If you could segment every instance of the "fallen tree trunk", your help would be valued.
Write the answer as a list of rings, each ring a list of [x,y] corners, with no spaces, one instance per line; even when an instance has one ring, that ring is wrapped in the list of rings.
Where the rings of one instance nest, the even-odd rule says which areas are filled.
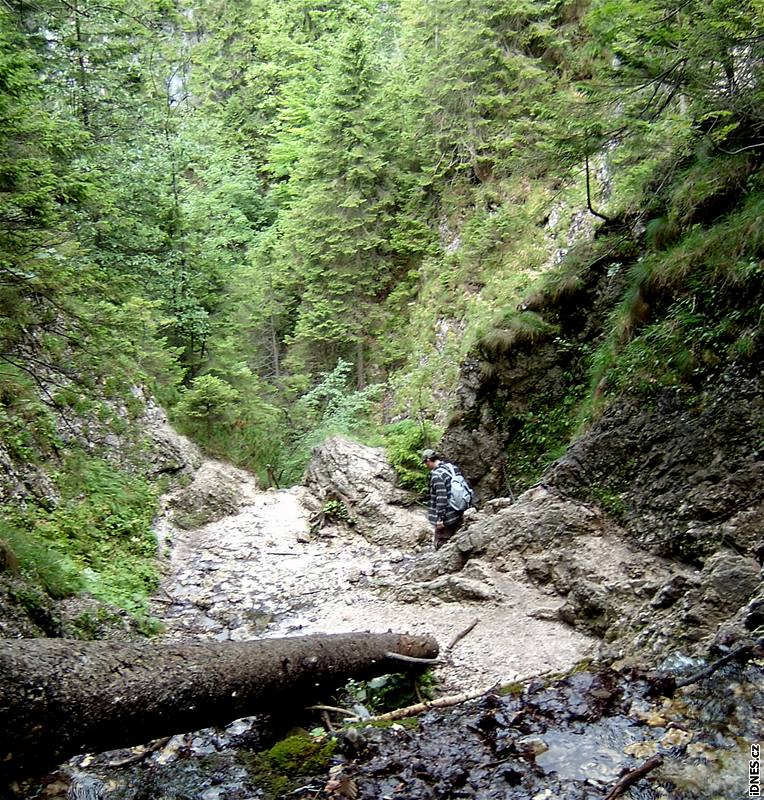
[[[0,771],[8,775],[41,770],[78,753],[129,746],[168,735],[226,723],[243,716],[311,702],[324,690],[336,688],[351,677],[362,679],[382,674],[421,669],[423,665],[396,659],[396,654],[418,658],[436,657],[439,647],[433,638],[391,634],[355,633],[236,642],[128,643],[52,639],[0,640]]]

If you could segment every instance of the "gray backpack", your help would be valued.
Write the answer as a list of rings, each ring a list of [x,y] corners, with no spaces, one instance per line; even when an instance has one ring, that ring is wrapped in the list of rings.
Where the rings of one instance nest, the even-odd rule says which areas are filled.
[[[466,480],[463,475],[457,473],[452,465],[448,464],[442,464],[448,472],[451,478],[448,496],[449,505],[454,509],[458,511],[465,511],[472,503],[473,491]]]

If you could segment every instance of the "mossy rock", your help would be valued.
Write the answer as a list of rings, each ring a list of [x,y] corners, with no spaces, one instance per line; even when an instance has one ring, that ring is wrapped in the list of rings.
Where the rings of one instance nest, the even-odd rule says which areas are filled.
[[[243,755],[242,759],[249,772],[254,783],[260,786],[272,797],[279,797],[293,788],[298,778],[302,779],[315,775],[325,773],[328,769],[337,744],[335,739],[317,740],[305,734],[296,734],[279,741],[268,750],[257,753]]]

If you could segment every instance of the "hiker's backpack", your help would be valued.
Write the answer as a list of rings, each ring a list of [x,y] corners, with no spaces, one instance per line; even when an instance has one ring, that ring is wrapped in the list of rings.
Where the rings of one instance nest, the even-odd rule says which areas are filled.
[[[453,466],[448,463],[443,465],[448,472],[451,478],[448,496],[448,502],[451,507],[458,511],[464,511],[472,504],[473,492],[466,479],[463,475],[457,473]]]

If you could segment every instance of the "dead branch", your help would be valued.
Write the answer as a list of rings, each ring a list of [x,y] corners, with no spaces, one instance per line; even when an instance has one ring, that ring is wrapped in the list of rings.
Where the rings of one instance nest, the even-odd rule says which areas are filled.
[[[605,800],[613,800],[651,771],[663,764],[663,758],[659,755],[655,755],[638,767],[627,773],[617,782],[604,799]]]
[[[755,651],[760,648],[764,642],[764,640],[759,640],[754,643],[747,643],[739,646],[707,667],[691,675],[687,678],[675,684],[673,688],[677,689],[682,688],[697,682],[711,675],[719,669],[732,661],[739,660],[745,660],[754,655]]]
[[[308,710],[312,710],[338,713],[350,717],[357,717],[356,712],[350,711],[347,709],[339,707],[327,705],[310,705],[305,707]]]
[[[587,153],[585,159],[586,181],[586,189],[587,207],[590,213],[606,222],[610,221],[608,217],[598,212],[592,207],[590,183],[590,175],[589,158]]]
[[[394,660],[413,664],[434,665],[440,663],[440,660],[436,658],[425,658],[409,656],[386,651],[385,657]]]
[[[448,653],[459,641],[464,638],[476,627],[480,620],[478,617],[473,622],[463,630],[455,635],[451,640],[444,650],[444,653]]]
[[[498,687],[495,683],[493,686],[483,689],[457,695],[445,696],[388,712],[383,714],[364,719],[357,718],[357,720],[366,723],[374,722],[391,721],[419,715],[432,709],[452,707],[488,694],[496,690]]]

